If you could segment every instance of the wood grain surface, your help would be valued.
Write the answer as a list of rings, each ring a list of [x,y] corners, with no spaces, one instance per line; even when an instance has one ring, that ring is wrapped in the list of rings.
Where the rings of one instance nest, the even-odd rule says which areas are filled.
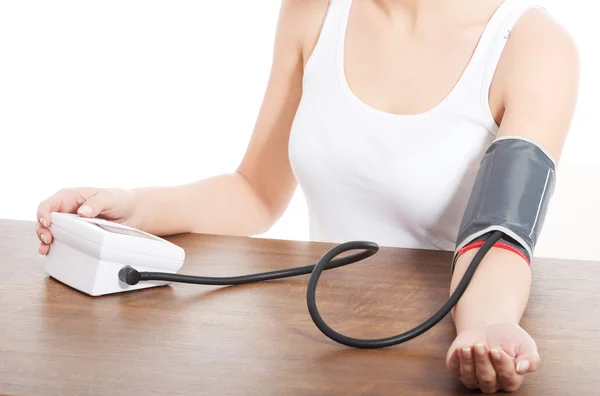
[[[455,335],[450,316],[424,335],[405,344],[381,350],[356,350],[335,343],[320,333],[311,320],[306,307],[306,275],[286,280],[231,287],[217,287],[180,284],[100,297],[90,297],[51,279],[43,270],[44,258],[38,254],[33,222],[0,220],[0,395],[296,395],[461,395],[478,393],[465,390],[446,370],[444,356]],[[538,371],[528,376],[518,395],[600,395],[600,318],[597,311],[600,301],[600,267],[598,262],[533,259],[534,282],[531,300],[522,324],[538,343],[542,362]],[[381,337],[399,333],[420,323],[441,306],[448,296],[450,252],[382,248],[379,253],[363,262],[324,273],[316,298],[324,319],[336,330],[355,337]],[[180,235],[167,238],[186,249],[186,261],[180,273],[214,276],[227,276],[312,264],[333,245],[315,243],[203,235]]]

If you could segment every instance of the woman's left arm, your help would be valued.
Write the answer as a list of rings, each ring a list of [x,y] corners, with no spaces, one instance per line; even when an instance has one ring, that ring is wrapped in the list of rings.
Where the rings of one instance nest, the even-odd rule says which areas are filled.
[[[518,325],[528,302],[531,280],[530,268],[523,258],[515,253],[499,248],[492,248],[481,262],[469,286],[454,310],[453,317],[458,335],[447,355],[447,365],[468,388],[479,388],[485,392],[513,391],[520,387],[524,373],[535,370],[540,359],[534,340]],[[579,60],[576,47],[569,34],[543,11],[531,10],[524,15],[514,28],[507,43],[496,73],[499,79],[493,83],[501,93],[505,109],[497,136],[518,135],[536,141],[558,162],[569,130],[577,101],[579,81]],[[472,249],[461,255],[457,261],[451,284],[452,293],[478,249]]]

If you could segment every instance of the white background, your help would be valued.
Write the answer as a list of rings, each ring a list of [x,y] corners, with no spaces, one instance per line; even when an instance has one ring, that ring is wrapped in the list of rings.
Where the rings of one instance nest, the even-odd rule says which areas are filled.
[[[35,220],[36,207],[40,200],[62,187],[86,185],[129,188],[139,186],[180,184],[234,170],[243,155],[259,109],[270,69],[273,40],[280,0],[178,1],[16,1],[0,0],[0,218]],[[573,35],[581,51],[582,82],[579,106],[562,160],[557,189],[537,251],[538,256],[600,259],[600,254],[594,247],[595,226],[600,222],[600,213],[594,208],[600,197],[597,186],[600,173],[600,129],[596,120],[600,81],[596,39],[600,37],[599,6],[592,0],[550,1],[542,2]],[[299,191],[283,219],[265,237],[307,239],[307,223],[303,198]]]

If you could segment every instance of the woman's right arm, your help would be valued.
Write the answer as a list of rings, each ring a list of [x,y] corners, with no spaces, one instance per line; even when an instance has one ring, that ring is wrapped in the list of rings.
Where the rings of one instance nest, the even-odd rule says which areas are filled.
[[[266,91],[248,148],[236,172],[215,177],[175,188],[152,188],[135,190],[138,197],[138,208],[143,228],[157,234],[184,232],[193,232],[234,235],[252,235],[259,234],[269,229],[285,211],[295,191],[296,183],[289,161],[288,146],[290,131],[302,93],[303,60],[302,53],[303,36],[305,31],[307,13],[302,1],[294,0],[284,0],[281,6],[275,39],[271,71]],[[166,202],[174,202],[168,206]]]
[[[288,152],[288,143],[290,131],[302,94],[303,52],[306,36],[306,26],[314,23],[314,14],[309,14],[302,0],[282,0],[275,38],[271,72],[262,105],[246,152],[236,171],[184,185],[172,187],[146,187],[128,191],[88,189],[71,189],[63,190],[41,203],[38,209],[38,235],[42,241],[41,253],[47,252],[45,245],[51,244],[51,235],[44,224],[49,225],[51,211],[78,212],[82,216],[93,217],[98,216],[125,223],[156,235],[167,235],[185,232],[193,232],[234,235],[253,235],[261,233],[270,228],[286,209],[295,191],[296,183],[289,161]],[[91,205],[91,212],[81,213],[80,208]]]
[[[234,235],[255,235],[268,230],[283,213],[288,205],[296,188],[296,182],[289,163],[288,150],[289,134],[301,96],[303,69],[301,46],[302,40],[302,18],[298,8],[303,6],[296,0],[284,0],[281,6],[275,38],[271,71],[263,102],[246,152],[236,172],[219,176],[174,188],[143,188],[135,191],[138,203],[137,208],[144,229],[156,234],[168,234],[180,232],[193,232]]]

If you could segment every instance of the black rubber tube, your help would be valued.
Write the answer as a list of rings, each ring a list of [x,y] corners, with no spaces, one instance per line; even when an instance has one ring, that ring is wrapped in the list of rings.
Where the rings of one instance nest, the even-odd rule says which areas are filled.
[[[433,327],[443,319],[452,309],[458,302],[467,288],[479,264],[490,249],[500,238],[503,234],[500,232],[496,232],[489,238],[476,254],[460,282],[446,303],[432,316],[419,325],[401,334],[385,338],[368,340],[352,338],[339,333],[326,324],[319,313],[317,308],[315,295],[318,280],[325,266],[329,259],[334,257],[344,251],[344,245],[337,246],[328,252],[317,264],[309,280],[307,291],[307,297],[308,309],[312,319],[321,332],[331,339],[341,344],[356,348],[371,349],[387,347],[400,344],[410,340],[424,333]]]
[[[119,278],[127,284],[134,285],[141,281],[167,281],[171,282],[223,286],[243,284],[286,278],[310,273],[307,291],[307,303],[309,313],[313,321],[322,333],[334,341],[350,347],[367,349],[382,348],[400,344],[410,340],[428,331],[444,318],[458,302],[466,290],[478,266],[493,245],[503,236],[502,232],[497,231],[490,236],[476,254],[456,288],[445,304],[432,316],[419,325],[401,334],[389,337],[377,339],[359,339],[346,336],[334,330],[326,324],[318,311],[316,300],[316,290],[319,279],[323,271],[348,265],[365,259],[375,254],[379,249],[378,245],[372,242],[357,241],[349,242],[336,246],[321,257],[317,264],[276,271],[232,277],[209,277],[153,272],[140,272],[129,266],[122,268],[119,272]],[[362,250],[362,252],[354,253],[344,257],[335,259],[338,255],[353,250]]]

